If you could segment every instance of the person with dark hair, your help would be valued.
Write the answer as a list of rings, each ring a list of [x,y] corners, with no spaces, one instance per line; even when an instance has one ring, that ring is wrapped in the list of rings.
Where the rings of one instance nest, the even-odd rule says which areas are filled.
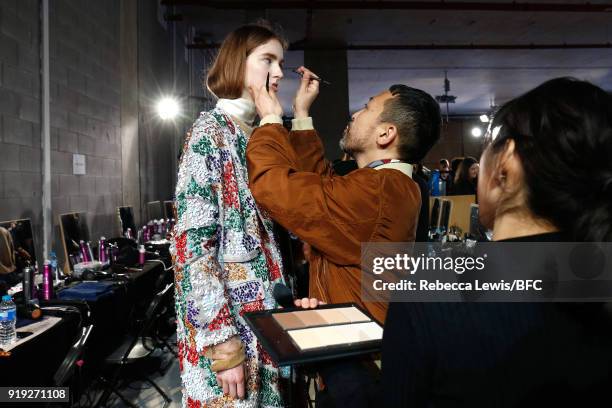
[[[214,110],[201,113],[188,134],[179,166],[175,196],[177,221],[172,233],[171,244],[175,274],[178,354],[183,386],[183,406],[264,407],[284,407],[280,391],[278,368],[259,343],[243,317],[244,312],[271,309],[277,306],[272,293],[274,284],[283,281],[281,255],[274,236],[272,220],[258,208],[249,189],[246,162],[246,146],[253,129],[256,113],[255,106],[247,88],[251,86],[267,86],[275,96],[281,81],[285,41],[267,25],[257,24],[241,27],[229,34],[223,42],[208,75],[207,87],[219,99]]]
[[[453,183],[452,195],[472,195],[476,194],[477,188],[479,165],[478,161],[474,157],[466,156],[460,163],[456,171]]]
[[[449,179],[450,171],[450,165],[447,159],[440,159],[439,164],[440,178],[445,181]]]
[[[608,406],[612,404],[609,388],[612,380],[612,320],[603,303],[391,303],[384,331],[382,359],[383,406],[388,407],[441,407]],[[612,130],[612,95],[589,83],[568,78],[559,78],[547,82],[504,105],[494,118],[481,159],[482,172],[479,178],[478,196],[481,223],[492,230],[495,241],[532,243],[574,241],[608,241],[612,240]]]
[[[356,160],[358,168],[343,176],[336,175],[324,157],[323,144],[313,128],[289,135],[279,122],[283,109],[275,94],[261,87],[252,89],[257,110],[262,117],[276,117],[277,124],[262,126],[255,130],[247,147],[250,187],[257,202],[278,222],[312,247],[310,258],[310,296],[331,303],[355,302],[368,310],[377,321],[384,322],[387,309],[387,302],[363,302],[361,295],[361,244],[367,242],[397,242],[414,241],[421,200],[418,186],[412,179],[412,163],[420,162],[439,138],[441,117],[438,103],[428,93],[403,85],[393,85],[387,90],[371,98],[364,108],[353,114],[340,142],[342,149]],[[354,361],[336,361],[319,370],[336,407],[360,407],[368,404],[368,390],[373,383],[369,374],[373,364],[356,365]],[[318,92],[318,83],[311,72],[305,71],[294,105],[296,119],[308,117],[308,111]]]

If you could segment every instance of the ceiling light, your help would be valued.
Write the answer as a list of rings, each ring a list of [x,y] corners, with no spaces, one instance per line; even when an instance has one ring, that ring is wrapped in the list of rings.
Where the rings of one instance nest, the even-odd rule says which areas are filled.
[[[158,102],[157,107],[157,112],[161,119],[166,120],[171,120],[175,118],[179,113],[179,105],[175,98],[168,97],[164,97]]]

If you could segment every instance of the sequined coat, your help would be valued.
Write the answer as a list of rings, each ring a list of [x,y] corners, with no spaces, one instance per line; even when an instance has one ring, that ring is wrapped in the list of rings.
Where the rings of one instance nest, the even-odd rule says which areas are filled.
[[[276,307],[272,294],[272,286],[282,279],[281,256],[274,241],[271,219],[258,209],[249,189],[246,162],[246,147],[249,137],[220,107],[202,113],[195,122],[185,143],[178,176],[175,196],[177,213],[171,248],[175,266],[176,308],[178,324],[177,331],[180,367],[183,385],[183,407],[276,407],[283,406],[278,387],[278,370],[260,345],[242,317],[244,312],[268,309]],[[211,361],[203,355],[208,347],[222,342],[235,335],[239,335],[246,347],[247,385],[247,399],[240,401],[225,397],[210,367]]]

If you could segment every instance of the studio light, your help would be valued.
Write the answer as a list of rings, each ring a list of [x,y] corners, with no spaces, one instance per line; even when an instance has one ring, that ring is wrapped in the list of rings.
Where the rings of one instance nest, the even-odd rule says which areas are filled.
[[[178,102],[174,98],[168,97],[164,97],[158,102],[157,107],[157,112],[161,119],[166,120],[171,120],[175,118],[179,113],[179,106]]]
[[[484,123],[488,123],[489,121],[489,117],[485,114],[481,115],[480,114],[480,118],[479,116],[481,122]]]
[[[479,127],[473,127],[471,131],[472,136],[477,138],[482,136],[482,129]]]

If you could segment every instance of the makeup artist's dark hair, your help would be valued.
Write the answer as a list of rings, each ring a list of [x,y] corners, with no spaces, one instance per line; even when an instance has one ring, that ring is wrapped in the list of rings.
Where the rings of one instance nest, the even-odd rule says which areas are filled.
[[[522,166],[528,207],[535,215],[546,219],[576,241],[612,241],[612,96],[591,83],[570,78],[558,78],[546,82],[525,94],[505,104],[495,116],[490,128],[499,130],[488,135],[491,150],[494,154],[503,150],[507,140],[512,139]]]
[[[271,26],[266,20],[261,20],[253,24],[244,25],[229,34],[222,43],[215,60],[209,70],[206,80],[206,88],[218,98],[237,99],[243,94],[246,63],[247,58],[255,48],[273,39],[277,39],[286,50],[287,43],[280,33]]]
[[[401,159],[410,163],[420,162],[438,140],[440,136],[440,126],[441,120],[439,104],[426,92],[400,84],[391,85],[389,89],[393,97],[385,101],[383,111],[379,116],[380,121],[394,124],[398,130],[399,138],[398,151]]]

